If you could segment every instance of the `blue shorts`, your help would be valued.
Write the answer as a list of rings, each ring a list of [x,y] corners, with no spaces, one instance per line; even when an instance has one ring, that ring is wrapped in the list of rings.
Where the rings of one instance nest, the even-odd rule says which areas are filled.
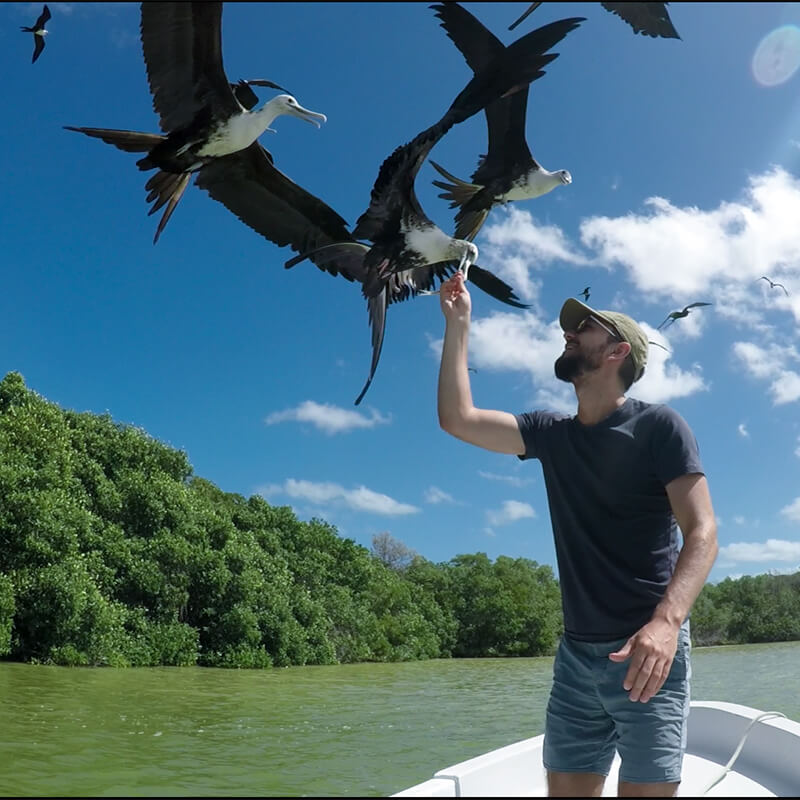
[[[620,663],[612,662],[607,655],[623,646],[627,638],[605,643],[581,642],[563,635],[554,662],[553,685],[547,708],[543,757],[544,766],[549,771],[608,775],[616,748],[621,758],[619,780],[637,783],[680,782],[690,702],[690,636],[688,619],[680,628],[677,651],[668,676],[660,691],[646,703],[631,701],[622,684],[630,665],[630,659]]]

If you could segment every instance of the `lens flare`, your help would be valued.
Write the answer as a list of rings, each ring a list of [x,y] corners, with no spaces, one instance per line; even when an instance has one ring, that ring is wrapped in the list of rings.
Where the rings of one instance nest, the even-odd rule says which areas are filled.
[[[772,31],[763,38],[755,50],[752,61],[752,70],[756,81],[762,86],[769,87],[780,85],[789,79],[797,70],[800,65],[800,28],[792,24],[786,24]]]

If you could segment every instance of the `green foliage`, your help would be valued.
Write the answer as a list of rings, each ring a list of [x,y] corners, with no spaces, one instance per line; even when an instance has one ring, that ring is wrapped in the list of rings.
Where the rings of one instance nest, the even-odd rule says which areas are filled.
[[[550,568],[529,560],[498,557],[494,563],[484,554],[460,555],[448,563],[432,564],[386,532],[374,536],[372,553],[321,520],[299,521],[290,507],[269,505],[264,499],[223,492],[207,480],[194,476],[186,455],[106,416],[64,411],[27,389],[19,373],[9,373],[0,383],[0,658],[75,666],[197,665],[236,668],[481,656],[533,656],[553,653],[563,627],[558,584]],[[704,587],[693,612],[693,636],[699,644],[800,638],[800,573],[795,576],[761,576]]]

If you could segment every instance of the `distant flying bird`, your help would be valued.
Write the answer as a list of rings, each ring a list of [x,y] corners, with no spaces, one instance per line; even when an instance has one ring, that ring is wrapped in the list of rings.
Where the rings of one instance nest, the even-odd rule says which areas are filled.
[[[585,303],[586,302],[588,302],[590,294],[590,286],[586,287],[579,293],[583,295]]]
[[[433,185],[446,190],[438,196],[451,201],[450,208],[457,208],[455,238],[473,241],[494,206],[512,201],[537,198],[558,186],[571,183],[573,179],[567,170],[547,171],[533,158],[525,139],[525,130],[529,85],[525,85],[509,95],[505,95],[491,103],[484,109],[488,131],[488,153],[479,158],[478,166],[468,182],[458,178],[431,159],[431,165],[451,183],[434,180]],[[444,30],[460,51],[473,71],[478,73],[507,49],[502,42],[469,12],[456,2],[448,2],[433,6]]]
[[[668,326],[672,324],[676,319],[683,318],[689,315],[691,309],[697,307],[707,306],[712,304],[707,302],[696,302],[685,306],[681,311],[672,311],[657,328],[659,331],[665,324]]]
[[[42,12],[32,27],[21,26],[21,31],[32,33],[34,40],[34,50],[31,64],[37,60],[44,48],[45,44],[45,37],[48,32],[45,28],[45,24],[51,19],[51,14],[47,5],[45,4]]]
[[[165,135],[113,129],[64,126],[69,130],[77,131],[102,140],[126,151],[147,153],[135,163],[141,171],[159,169],[146,183],[147,202],[155,201],[151,213],[168,204],[154,237],[155,243],[190,181],[191,175],[217,159],[242,150],[254,143],[280,114],[294,116],[318,126],[327,119],[325,115],[305,109],[289,94],[278,95],[253,112],[249,109],[258,101],[250,85],[280,87],[270,81],[258,79],[231,84],[225,75],[221,52],[221,28],[222,2],[143,2],[141,6],[141,40],[154,109],[160,117],[160,126]]]
[[[635,34],[641,33],[653,37],[674,38],[681,39],[673,25],[666,8],[669,3],[645,2],[623,2],[613,3],[601,2],[602,7],[608,11],[618,16],[632,27]],[[518,25],[542,3],[534,1],[523,14],[510,26],[508,30],[512,30]]]
[[[769,283],[771,288],[779,287],[783,290],[787,297],[790,295],[783,284],[775,282],[766,276],[762,276],[758,280],[764,279]]]

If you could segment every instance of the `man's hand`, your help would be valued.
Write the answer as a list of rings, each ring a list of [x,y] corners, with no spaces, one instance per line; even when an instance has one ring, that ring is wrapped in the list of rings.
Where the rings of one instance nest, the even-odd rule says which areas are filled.
[[[465,285],[463,273],[459,270],[440,286],[440,304],[446,319],[464,318],[468,319],[471,312],[471,297]]]
[[[609,660],[619,663],[631,658],[631,663],[623,683],[624,690],[629,691],[629,699],[634,702],[639,701],[646,703],[660,690],[668,675],[676,652],[679,629],[665,619],[655,618],[645,625],[631,637],[620,650],[609,654]]]

